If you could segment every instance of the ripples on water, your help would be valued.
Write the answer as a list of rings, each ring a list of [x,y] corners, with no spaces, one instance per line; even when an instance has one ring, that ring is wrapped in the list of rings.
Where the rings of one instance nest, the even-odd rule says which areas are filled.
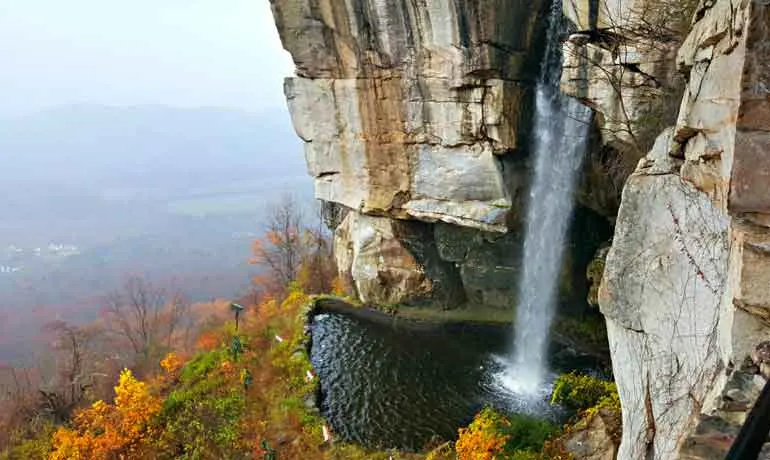
[[[510,412],[525,413],[556,419],[560,416],[547,402],[551,384],[545,386],[536,396],[522,396],[516,392],[515,379],[504,357],[509,340],[507,328],[468,326],[453,326],[417,327],[409,323],[383,323],[361,320],[341,313],[316,315],[312,325],[313,343],[311,358],[321,383],[323,412],[337,434],[346,440],[373,447],[393,447],[418,450],[437,437],[446,440],[455,439],[458,427],[467,425],[478,410],[488,404]],[[558,371],[578,369],[587,370],[596,367],[593,360],[573,357],[550,363]]]

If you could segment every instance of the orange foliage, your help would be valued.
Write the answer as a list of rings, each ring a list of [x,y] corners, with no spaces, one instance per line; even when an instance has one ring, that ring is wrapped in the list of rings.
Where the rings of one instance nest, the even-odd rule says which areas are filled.
[[[233,376],[235,372],[235,368],[232,362],[228,361],[223,361],[220,367],[223,374],[227,376]]]
[[[195,346],[196,349],[202,351],[210,351],[218,347],[220,343],[219,337],[213,331],[209,331],[201,334],[198,339]]]
[[[459,429],[459,436],[455,446],[458,457],[458,460],[494,460],[500,457],[509,438],[507,435],[500,433],[498,426],[505,421],[491,410],[485,409],[476,416],[471,424],[466,428]]]
[[[343,278],[343,277],[338,275],[333,278],[332,283],[332,294],[338,296],[344,296],[349,294],[350,290],[347,282]]]
[[[282,294],[285,288],[271,276],[262,274],[264,275],[256,275],[252,278],[252,282],[258,292],[260,298],[263,299]]]
[[[318,228],[311,228],[306,226],[301,207],[290,197],[285,197],[282,201],[271,208],[267,217],[266,230],[263,236],[252,243],[252,256],[248,262],[261,266],[261,273],[254,278],[255,289],[263,296],[272,296],[280,299],[291,289],[289,285],[294,284],[310,294],[330,293],[331,289],[331,282],[337,271],[332,251],[330,235],[323,228],[322,215],[318,214]]]
[[[150,420],[159,412],[161,405],[161,401],[150,393],[145,383],[137,380],[129,370],[125,369],[120,376],[119,382],[115,389],[116,396],[114,406],[98,400],[91,407],[81,411],[74,417],[72,429],[60,428],[53,436],[53,449],[49,460],[91,460],[139,457],[143,443],[150,435],[148,427]]]
[[[171,377],[176,377],[179,371],[182,367],[184,363],[176,352],[170,352],[166,356],[160,363],[161,368]]]
[[[284,244],[284,240],[278,232],[274,230],[266,232],[266,238],[272,245],[277,246]],[[297,238],[298,233],[296,229],[291,228],[287,231],[289,236],[288,240],[292,240]]]
[[[301,408],[293,405],[273,404],[269,401],[296,401],[299,394],[304,394],[302,388],[313,387],[305,379],[306,368],[302,360],[297,360],[295,354],[301,334],[301,309],[311,298],[297,289],[292,289],[281,303],[273,299],[263,302],[253,308],[254,314],[248,316],[243,329],[249,338],[251,351],[246,353],[244,361],[255,360],[261,365],[249,366],[253,383],[248,390],[249,401],[261,403],[251,405],[242,425],[247,439],[253,440],[253,454],[260,459],[264,453],[260,442],[266,439],[271,446],[277,446],[277,440],[289,433],[298,440],[296,444],[286,445],[280,448],[279,458],[326,458],[318,449],[322,439],[319,426],[317,432],[311,426],[312,422],[307,420]],[[285,340],[280,343],[275,340],[276,334]],[[269,361],[265,362],[264,357],[269,357]]]

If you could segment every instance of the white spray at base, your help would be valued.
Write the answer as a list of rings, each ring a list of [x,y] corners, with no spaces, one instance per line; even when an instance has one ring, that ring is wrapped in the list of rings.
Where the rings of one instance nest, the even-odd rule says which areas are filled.
[[[546,383],[549,331],[555,308],[565,242],[572,215],[575,184],[585,150],[591,111],[576,100],[560,94],[561,62],[560,36],[563,29],[562,0],[555,0],[552,6],[547,38],[547,46],[537,86],[533,147],[535,172],[529,195],[523,256],[523,269],[519,285],[512,364],[504,376],[505,386],[516,393],[534,396],[541,394]]]

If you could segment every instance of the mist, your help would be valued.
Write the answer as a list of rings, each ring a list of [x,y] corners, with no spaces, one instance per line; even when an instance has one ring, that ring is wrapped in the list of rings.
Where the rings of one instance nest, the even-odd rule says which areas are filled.
[[[282,80],[292,72],[291,60],[281,47],[267,1],[138,1],[125,4],[92,0],[30,0],[0,4],[0,59],[4,64],[0,79],[0,325],[0,360],[19,362],[29,357],[42,324],[56,319],[88,322],[98,317],[105,295],[118,288],[126,277],[139,274],[159,284],[179,285],[193,301],[235,296],[248,290],[253,270],[247,263],[251,243],[261,230],[261,217],[268,204],[289,193],[303,202],[312,203],[312,183],[306,173],[301,144],[293,132],[282,93]]]

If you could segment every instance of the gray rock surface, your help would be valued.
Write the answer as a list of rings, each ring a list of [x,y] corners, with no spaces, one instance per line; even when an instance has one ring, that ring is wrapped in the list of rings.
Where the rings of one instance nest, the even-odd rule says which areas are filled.
[[[531,116],[532,94],[542,46],[538,41],[547,2],[515,0],[425,0],[398,2],[376,0],[270,0],[281,41],[296,63],[296,76],[286,80],[284,88],[296,133],[303,139],[308,170],[315,180],[315,197],[357,213],[337,233],[338,246],[349,249],[338,257],[342,270],[349,270],[363,300],[396,302],[429,298],[424,289],[435,289],[453,279],[460,283],[459,270],[473,284],[468,290],[478,289],[471,263],[455,268],[447,266],[460,256],[449,254],[447,260],[435,262],[433,255],[423,260],[421,254],[413,253],[414,264],[394,248],[402,235],[388,236],[389,229],[401,221],[438,224],[502,234],[510,231],[525,197],[529,172],[525,145]],[[427,231],[425,242],[402,241],[398,244],[409,253],[413,246],[423,248],[437,244],[432,231]],[[511,299],[494,288],[481,297],[509,307]],[[428,277],[426,285],[415,278],[417,271]],[[361,226],[377,229],[373,240]],[[461,253],[462,249],[448,248],[444,242],[441,251]],[[495,273],[494,265],[479,269]],[[372,264],[375,253],[381,262]]]
[[[349,212],[345,219],[335,231],[335,254],[339,268],[352,275],[357,293],[363,302],[387,305],[396,304],[409,297],[429,294],[431,290],[431,281],[427,277],[423,269],[396,236],[392,221],[387,218],[367,216],[354,212]]]
[[[675,127],[663,133],[626,185],[600,292],[600,308],[606,316],[614,369],[623,408],[623,437],[618,458],[632,459],[718,458],[725,453],[758,392],[753,381],[742,385],[746,371],[733,369],[747,358],[758,342],[770,338],[767,291],[770,256],[770,220],[765,212],[769,158],[763,143],[770,126],[770,93],[765,88],[770,8],[761,1],[718,0],[700,3],[691,30],[678,52],[677,65],[688,78]]]
[[[526,65],[539,55],[533,43],[542,3],[499,0],[392,2],[373,0],[270,0],[284,47],[291,53],[297,68],[297,76],[286,81],[285,90],[296,131],[304,141],[309,173],[315,177],[317,198],[338,203],[362,213],[434,222],[439,221],[491,231],[506,232],[505,217],[512,205],[497,156],[519,149],[520,127],[530,116],[521,110],[536,65]]]

